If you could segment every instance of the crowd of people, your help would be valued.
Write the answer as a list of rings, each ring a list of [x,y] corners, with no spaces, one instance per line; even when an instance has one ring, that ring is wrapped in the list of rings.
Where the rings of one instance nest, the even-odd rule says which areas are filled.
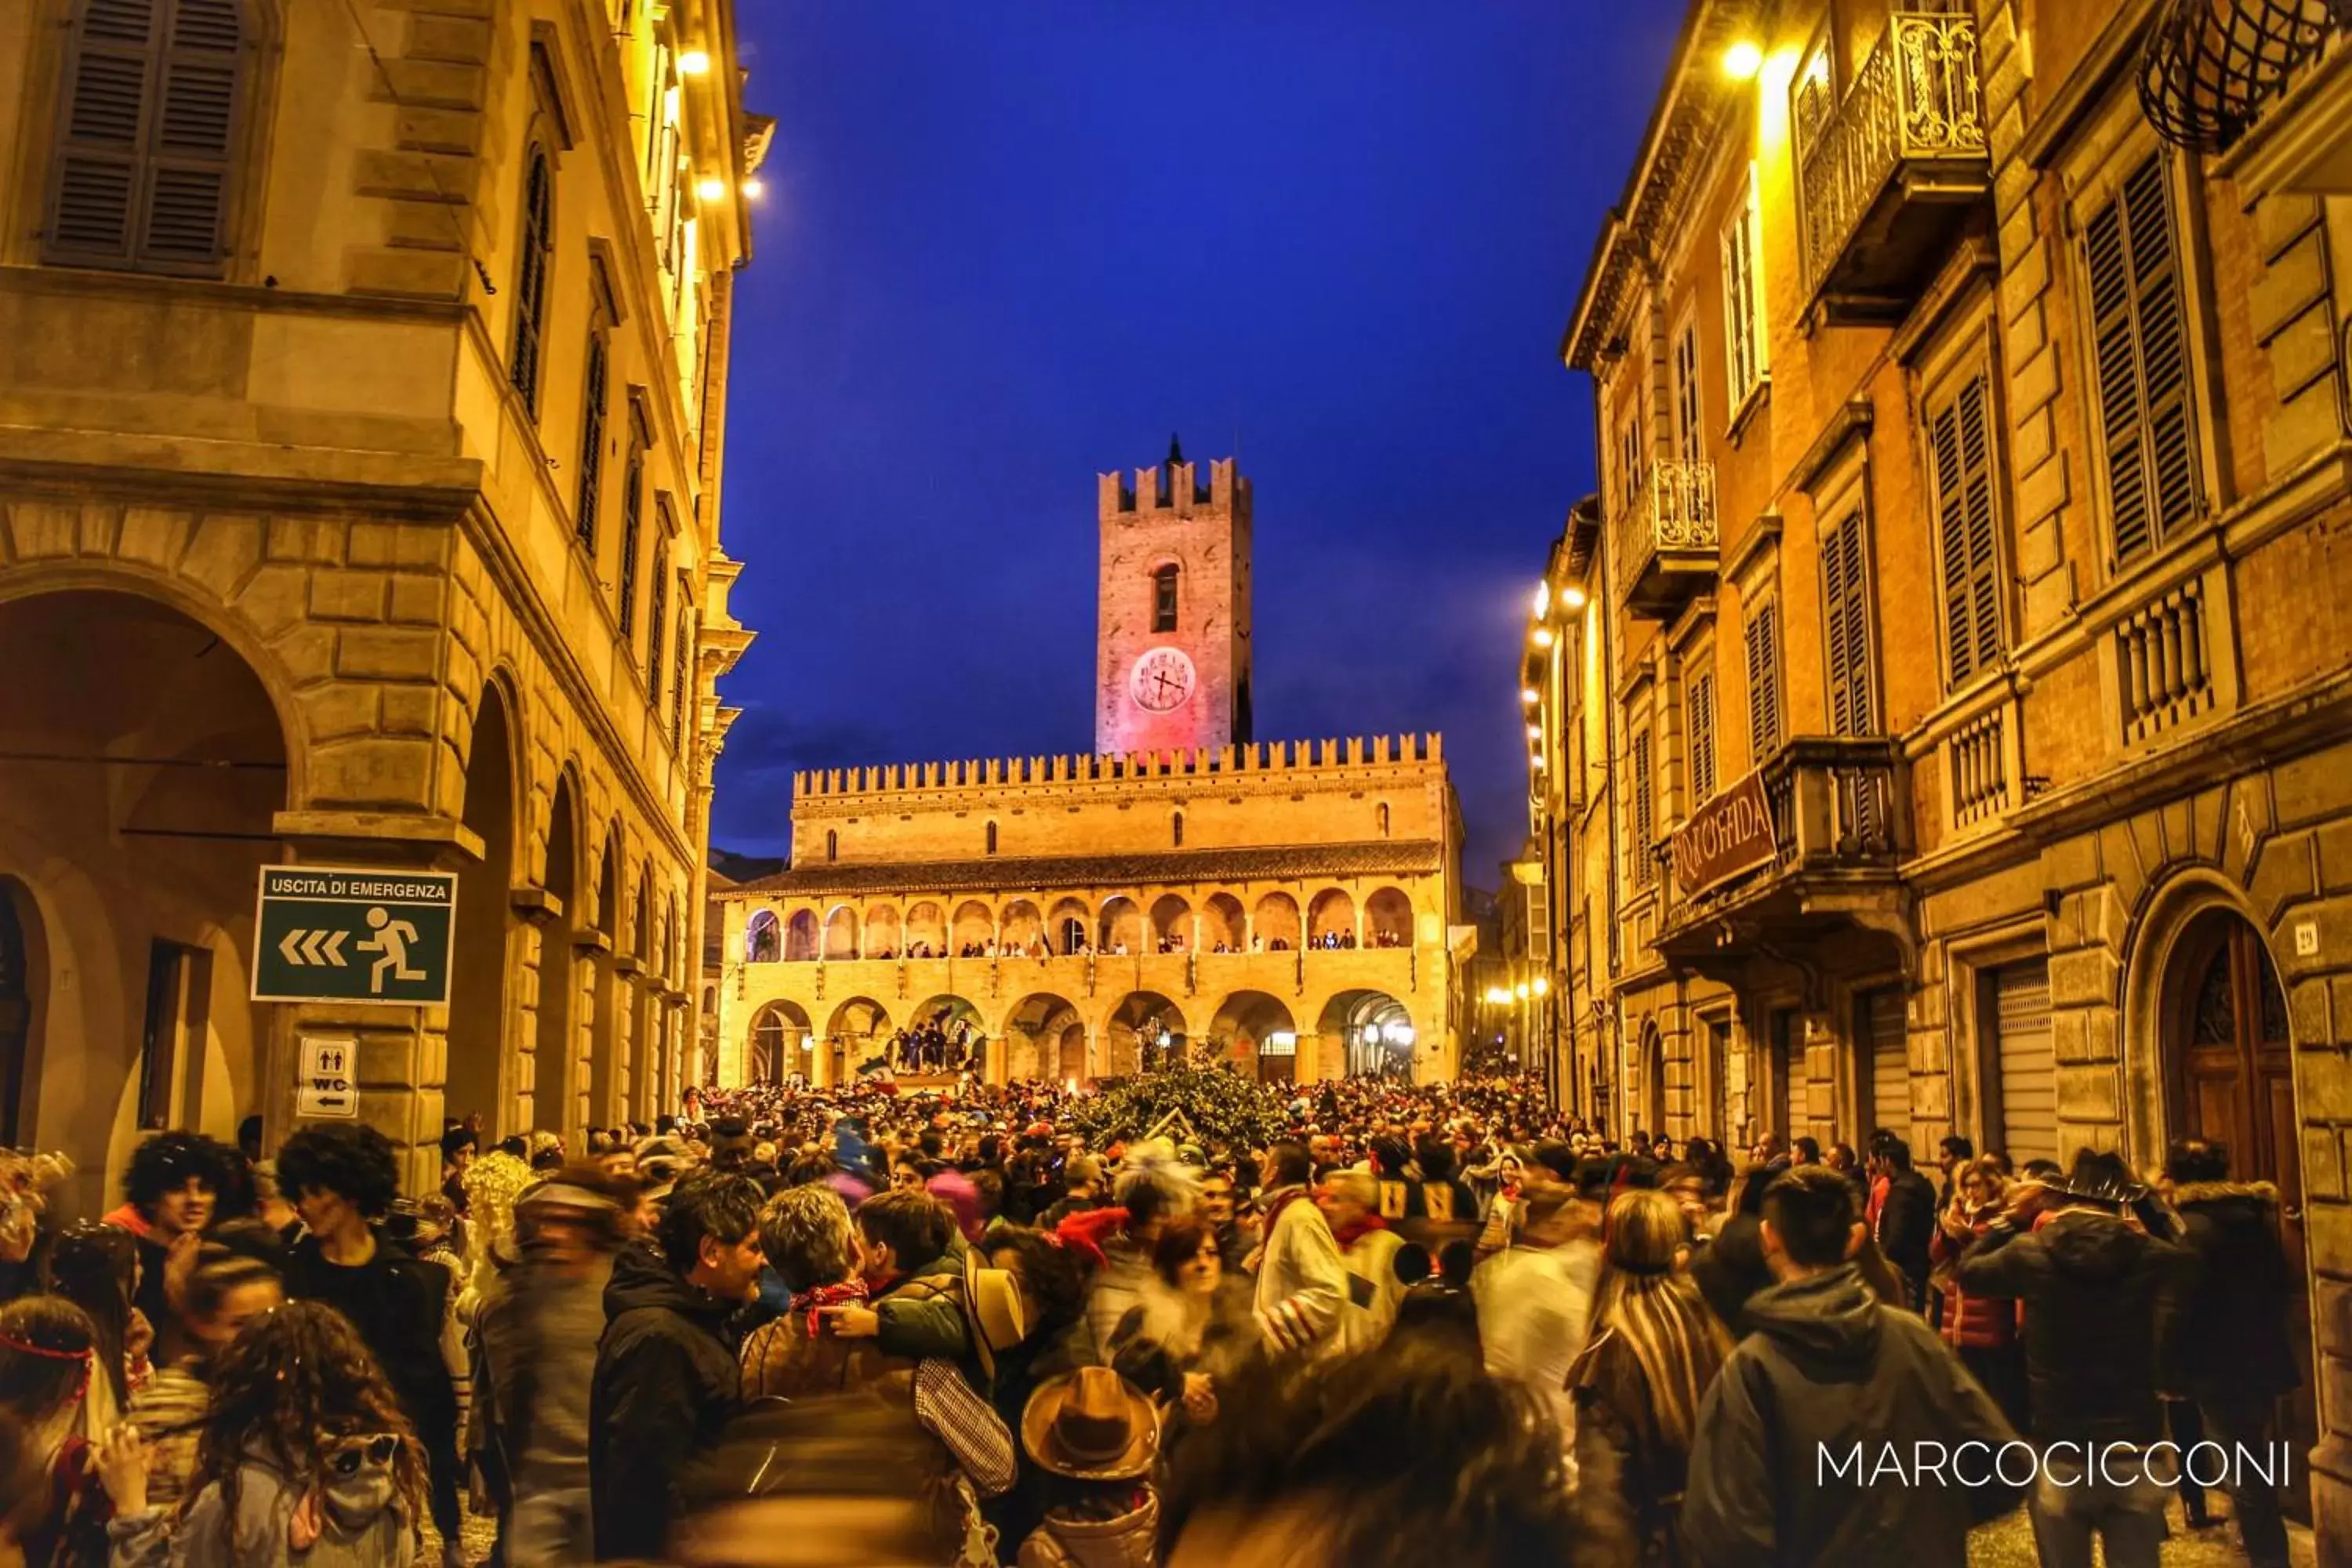
[[[363,1123],[305,1124],[264,1160],[257,1125],[235,1147],[179,1131],[141,1143],[104,1217],[67,1224],[55,1203],[68,1161],[0,1159],[0,1530],[33,1564],[395,1564],[467,1561],[466,1520],[487,1521],[492,1563],[1080,1564],[1522,1564],[1961,1563],[1973,1527],[2024,1505],[2044,1568],[2153,1565],[2176,1493],[2192,1528],[2219,1516],[2161,1450],[2273,1443],[2272,1410],[2298,1378],[2273,1192],[2231,1180],[2226,1150],[2184,1142],[2147,1183],[2110,1152],[2021,1167],[1949,1139],[1924,1167],[1892,1131],[1850,1148],[1612,1136],[1555,1110],[1528,1079],[1423,1086],[1378,1079],[1223,1090],[1252,1110],[1243,1133],[1179,1117],[1103,1134],[1081,1091],[1045,1082],[918,1095],[889,1082],[698,1091],[657,1124],[487,1140],[470,1121],[444,1133],[438,1182],[403,1194],[404,1152]],[[1972,1446],[2032,1460],[1927,1479],[1822,1473],[1820,1457]],[[2228,1506],[2252,1562],[2288,1561],[2277,1489],[2232,1468]]]

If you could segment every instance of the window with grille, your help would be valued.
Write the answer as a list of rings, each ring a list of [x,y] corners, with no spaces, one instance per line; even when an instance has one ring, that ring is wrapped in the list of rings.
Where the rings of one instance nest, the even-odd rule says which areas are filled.
[[[625,474],[624,510],[616,586],[618,630],[625,642],[633,641],[635,619],[635,583],[642,525],[645,448],[633,443]]]
[[[537,419],[542,364],[544,326],[552,245],[552,167],[544,149],[533,147],[528,161],[523,202],[523,226],[517,268],[515,311],[509,368],[510,378],[531,417]]]
[[[1750,766],[1759,765],[1780,745],[1783,736],[1780,697],[1777,603],[1769,598],[1754,604],[1748,612],[1743,633],[1749,701]]]
[[[667,606],[668,506],[666,497],[656,500],[657,514],[662,521],[663,541],[657,543],[649,584],[646,689],[651,700],[657,702],[662,688],[664,641]]]
[[[687,709],[693,641],[691,613],[686,604],[688,583],[680,577],[680,604],[677,616],[672,664],[673,731],[681,750],[687,742]]]
[[[607,335],[601,322],[591,333],[584,378],[579,480],[575,523],[576,535],[593,554],[595,547],[601,493],[601,479],[607,395],[609,345]]]
[[[1712,798],[1717,790],[1717,773],[1715,711],[1715,677],[1710,670],[1695,676],[1688,683],[1685,702],[1692,809]]]
[[[1633,878],[1636,887],[1647,887],[1654,879],[1655,865],[1652,851],[1654,836],[1654,808],[1652,760],[1652,737],[1645,723],[1633,734],[1631,748],[1632,831],[1634,841],[1631,848],[1633,864]]]
[[[1675,341],[1672,363],[1676,456],[1684,462],[1695,463],[1704,457],[1697,336],[1696,321],[1686,322]]]
[[[2116,564],[2126,563],[2155,548],[2195,518],[2200,504],[2186,313],[2165,160],[2153,155],[2126,177],[2114,200],[2090,219],[2084,231],[2083,249],[2101,440]]]
[[[1927,415],[1927,436],[1934,486],[1934,512],[1942,595],[1948,685],[1955,690],[1999,662],[2005,648],[1999,562],[1996,436],[1988,372],[1979,368]]]
[[[1620,470],[1621,491],[1622,505],[1628,512],[1632,510],[1640,494],[1643,479],[1642,421],[1637,408],[1621,432]]]
[[[1750,163],[1741,200],[1726,225],[1721,239],[1725,321],[1727,386],[1730,408],[1738,410],[1765,377],[1767,369],[1762,286],[1760,272],[1760,213],[1755,169]]]
[[[1156,634],[1177,630],[1179,569],[1174,563],[1160,566],[1153,574],[1153,603],[1152,629]]]
[[[1866,555],[1862,515],[1854,512],[1823,536],[1821,547],[1823,585],[1824,647],[1828,666],[1830,717],[1832,733],[1860,737],[1878,732],[1872,679]]]
[[[245,63],[250,43],[238,0],[79,0],[74,12],[62,109],[55,142],[43,257],[53,263],[199,276],[218,276],[226,259],[234,145],[247,89]]]

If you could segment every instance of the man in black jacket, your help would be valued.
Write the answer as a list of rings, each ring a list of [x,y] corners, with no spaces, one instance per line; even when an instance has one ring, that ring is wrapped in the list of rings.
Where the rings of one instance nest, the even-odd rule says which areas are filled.
[[[763,1258],[756,1228],[764,1194],[758,1183],[743,1175],[704,1171],[678,1183],[662,1213],[657,1253],[646,1247],[628,1247],[616,1256],[604,1297],[606,1324],[597,1352],[590,1404],[590,1484],[597,1560],[658,1560],[676,1516],[679,1480],[691,1464],[715,1447],[740,1405],[737,1342],[731,1321],[756,1296]]]
[[[2040,1559],[2051,1568],[2089,1567],[2094,1533],[2102,1540],[2109,1568],[2155,1568],[2163,1538],[2168,1466],[2134,1458],[2166,1436],[2157,1389],[2156,1323],[2158,1302],[2186,1258],[2179,1247],[2150,1237],[2129,1210],[2145,1193],[2118,1155],[2079,1152],[2063,1190],[2034,1189],[2032,1202],[2056,1202],[2025,1232],[2009,1219],[1997,1220],[1958,1262],[1957,1282],[1967,1295],[2022,1300],[2032,1435],[2043,1451],[2041,1482],[2031,1505]],[[2087,1445],[2102,1450],[2096,1468],[2088,1466]]]
[[[1882,1128],[1870,1139],[1868,1161],[1873,1194],[1872,1231],[1881,1251],[1904,1283],[1908,1307],[1923,1313],[1932,1243],[1937,1225],[1936,1187],[1916,1171],[1908,1143],[1897,1134]]]
[[[2226,1148],[2200,1140],[2183,1140],[2170,1150],[2166,1170],[2189,1261],[2159,1307],[2157,1325],[2159,1384],[2168,1393],[2196,1404],[2208,1441],[2260,1454],[2270,1436],[2274,1403],[2302,1381],[2289,1336],[2289,1311],[2295,1279],[2278,1234],[2277,1190],[2267,1183],[2231,1183]],[[2224,1474],[2241,1483],[2231,1489],[2244,1552],[2256,1568],[2286,1564],[2288,1549],[2277,1492],[2248,1467],[2232,1464]]]
[[[1775,1180],[1764,1202],[1763,1249],[1778,1282],[1746,1303],[1748,1334],[1726,1361],[1701,1404],[1682,1513],[1685,1550],[1697,1568],[1748,1568],[1748,1564],[1903,1563],[1909,1568],[1963,1568],[1969,1529],[2015,1506],[2017,1461],[2000,1459],[2016,1437],[1996,1405],[1918,1317],[1880,1305],[1850,1261],[1866,1239],[1848,1182],[1825,1166],[1800,1166]]]

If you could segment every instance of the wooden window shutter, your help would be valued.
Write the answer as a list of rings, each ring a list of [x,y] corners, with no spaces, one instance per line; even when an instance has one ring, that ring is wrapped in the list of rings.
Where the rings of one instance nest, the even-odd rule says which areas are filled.
[[[194,275],[216,274],[226,253],[226,224],[232,157],[243,86],[246,33],[238,0],[79,0],[67,103],[58,135],[45,252],[54,261]]]
[[[1691,805],[1694,810],[1717,794],[1717,767],[1714,682],[1713,673],[1703,673],[1691,679],[1687,698],[1688,750],[1691,772]]]
[[[1777,643],[1777,606],[1769,600],[1757,605],[1746,623],[1744,633],[1749,700],[1750,741],[1750,765],[1759,766],[1780,746],[1782,737],[1779,681],[1780,657]]]
[[[608,390],[608,343],[602,328],[592,333],[583,384],[583,405],[580,467],[581,472],[575,524],[577,537],[593,553],[601,497],[601,472]]]
[[[1874,708],[1871,694],[1867,595],[1862,519],[1857,512],[1824,537],[1822,547],[1826,654],[1829,665],[1830,714],[1832,731],[1840,735],[1857,736],[1875,733]]]
[[[1645,724],[1633,735],[1631,752],[1632,790],[1633,795],[1632,817],[1634,843],[1632,847],[1636,886],[1647,886],[1653,879],[1654,867],[1652,853],[1654,833],[1654,817],[1651,735]]]
[[[534,421],[538,416],[545,313],[551,247],[552,169],[544,149],[533,148],[530,154],[525,180],[523,226],[517,272],[515,311],[509,370],[511,381]]]
[[[688,691],[692,660],[693,636],[690,611],[687,606],[688,584],[682,576],[680,584],[680,605],[677,619],[672,676],[673,687],[673,727],[679,748],[685,747],[688,734],[686,724]]]
[[[2151,156],[2128,176],[2115,199],[2087,224],[2083,246],[2116,563],[2133,561],[2196,515],[2199,491],[2185,317],[2163,160]]]
[[[666,629],[667,584],[667,543],[664,542],[656,547],[654,569],[649,584],[647,689],[651,700],[656,702],[662,690],[663,643]]]
[[[1948,686],[1956,689],[1998,661],[2005,646],[2001,617],[1990,390],[1986,374],[1980,372],[1963,384],[1948,404],[1930,416],[1928,430],[1943,595]]]
[[[619,632],[625,641],[633,640],[635,626],[635,578],[642,525],[644,478],[644,449],[633,446],[625,476],[624,510],[617,582],[617,618]]]

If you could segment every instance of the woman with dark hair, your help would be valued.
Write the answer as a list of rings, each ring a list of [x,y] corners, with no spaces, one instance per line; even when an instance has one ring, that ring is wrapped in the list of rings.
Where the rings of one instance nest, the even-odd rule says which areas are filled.
[[[103,1222],[129,1231],[138,1240],[142,1274],[134,1301],[153,1327],[168,1357],[182,1349],[175,1303],[194,1264],[204,1234],[220,1216],[222,1194],[232,1184],[231,1166],[239,1161],[234,1150],[214,1139],[188,1131],[166,1131],[148,1138],[134,1150],[124,1180],[125,1203],[106,1215]]]
[[[49,1257],[48,1270],[52,1291],[81,1308],[96,1327],[102,1386],[94,1386],[83,1436],[100,1436],[111,1428],[115,1415],[128,1405],[134,1385],[145,1383],[154,1331],[133,1303],[141,1267],[138,1243],[129,1232],[113,1226],[79,1221],[58,1237]]]
[[[1187,1215],[1167,1222],[1151,1253],[1154,1279],[1139,1303],[1127,1312],[1111,1335],[1112,1365],[1130,1383],[1160,1401],[1190,1425],[1206,1425],[1217,1416],[1219,1386],[1238,1373],[1247,1351],[1245,1282],[1227,1279],[1213,1229],[1199,1215]]]
[[[100,1454],[100,1472],[121,1516],[113,1526],[115,1568],[254,1568],[261,1564],[350,1565],[391,1568],[414,1563],[427,1489],[425,1458],[392,1390],[353,1329],[334,1310],[298,1301],[256,1320],[225,1351],[215,1366],[214,1397],[199,1440],[192,1489],[176,1522],[148,1497],[148,1454],[135,1427],[123,1426]]]
[[[190,1349],[180,1358],[159,1367],[144,1387],[134,1393],[125,1417],[139,1427],[151,1453],[150,1500],[160,1505],[177,1505],[194,1471],[198,1440],[209,1404],[214,1363],[249,1321],[276,1309],[285,1300],[278,1266],[257,1254],[254,1231],[259,1232],[260,1246],[270,1246],[270,1234],[262,1221],[230,1221],[205,1245],[186,1289],[183,1306]],[[245,1249],[224,1244],[239,1231]]]
[[[71,1302],[56,1296],[34,1296],[0,1307],[0,1426],[13,1426],[24,1433],[35,1462],[48,1479],[48,1496],[38,1521],[23,1539],[26,1563],[85,1565],[95,1568],[107,1563],[105,1525],[110,1510],[93,1467],[94,1451],[80,1431],[87,1397],[97,1384],[98,1333],[88,1315]]]

